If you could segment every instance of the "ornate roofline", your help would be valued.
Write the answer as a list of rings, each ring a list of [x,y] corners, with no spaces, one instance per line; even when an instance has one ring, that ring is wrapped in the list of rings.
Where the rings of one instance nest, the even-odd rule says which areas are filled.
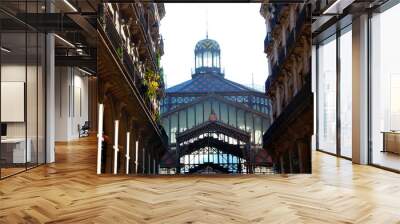
[[[237,83],[219,75],[210,73],[203,73],[205,74],[201,74],[194,76],[192,76],[192,79],[186,81],[168,88],[166,89],[166,93],[172,89],[181,86],[181,88],[179,89],[185,88],[185,87],[193,82],[193,80],[203,78],[206,76],[211,76],[215,78],[222,79],[220,80],[226,83],[226,84],[236,88],[242,89],[244,90],[232,91],[229,92],[248,92],[261,93],[262,95],[262,92],[255,89],[253,89],[244,85]],[[179,93],[179,91],[176,91],[172,93]],[[198,93],[196,92],[191,92],[194,93]]]
[[[243,149],[238,145],[230,144],[228,143],[212,137],[206,137],[204,138],[198,139],[188,144],[179,147],[180,153],[179,151],[180,156],[189,154],[199,149],[204,148],[208,146],[212,146],[217,148],[222,151],[233,155],[239,157],[243,158],[244,156]]]
[[[232,101],[225,99],[225,98],[215,94],[207,94],[205,96],[183,105],[179,106],[172,110],[164,113],[162,114],[162,118],[164,118],[176,112],[187,108],[191,106],[206,100],[210,99],[214,99],[219,100],[225,103],[238,108],[245,110],[245,111],[253,113],[262,117],[266,119],[270,119],[270,117],[268,115],[253,109],[249,107],[247,107],[240,103],[236,103]]]
[[[226,96],[255,96],[262,97],[268,99],[268,98],[265,94],[261,92],[246,91],[240,92],[229,91],[225,92],[206,92],[208,93],[202,92],[184,92],[180,93],[178,92],[166,93],[166,97],[188,96],[203,96],[211,94],[216,94]]]
[[[176,140],[179,148],[179,143],[190,140],[191,139],[195,136],[198,136],[202,134],[212,132],[214,131],[222,133],[230,137],[232,137],[238,140],[246,143],[250,143],[250,137],[251,137],[249,133],[240,129],[236,128],[232,126],[219,121],[207,121],[205,122],[200,124],[190,129],[186,130],[185,131],[176,133]]]

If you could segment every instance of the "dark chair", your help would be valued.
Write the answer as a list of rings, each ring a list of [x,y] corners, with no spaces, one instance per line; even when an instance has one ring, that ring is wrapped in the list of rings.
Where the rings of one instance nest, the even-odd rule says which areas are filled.
[[[80,128],[80,125],[78,125],[79,133],[79,138],[82,137],[87,137],[89,135],[89,131],[90,127],[89,121],[85,121],[85,122]]]

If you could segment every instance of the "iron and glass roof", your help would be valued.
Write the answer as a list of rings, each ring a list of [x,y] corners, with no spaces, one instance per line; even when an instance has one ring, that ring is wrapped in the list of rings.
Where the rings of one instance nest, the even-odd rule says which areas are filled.
[[[171,87],[166,90],[166,93],[208,93],[229,92],[260,92],[256,90],[234,82],[226,79],[220,75],[210,74],[201,74],[193,77],[192,79],[184,82],[175,86]]]

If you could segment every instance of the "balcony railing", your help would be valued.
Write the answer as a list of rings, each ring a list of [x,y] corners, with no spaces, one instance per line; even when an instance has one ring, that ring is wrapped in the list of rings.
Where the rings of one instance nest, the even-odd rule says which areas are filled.
[[[133,61],[131,57],[128,53],[128,52],[124,50],[123,53],[122,59],[123,63],[126,67],[126,69],[129,74],[133,79],[133,83],[134,82],[136,86],[138,81],[140,79],[140,75],[137,73],[139,73],[137,69],[134,65]]]
[[[154,107],[153,103],[150,100],[146,93],[146,87],[145,89],[142,83],[142,80],[144,76],[140,71],[140,70],[134,62],[133,56],[129,54],[127,49],[123,43],[123,39],[117,31],[120,27],[116,27],[111,14],[105,9],[104,12],[104,23],[103,30],[116,53],[117,56],[123,67],[125,71],[129,76],[129,78],[139,91],[138,91],[140,95],[148,110],[150,111],[154,118],[156,113],[158,109]]]
[[[287,37],[286,41],[286,45],[279,50],[277,62],[272,66],[271,73],[267,80],[265,84],[265,89],[266,93],[268,93],[274,81],[278,76],[281,71],[281,69],[286,60],[287,57],[290,53],[295,47],[297,38],[298,38],[305,23],[307,19],[307,12],[306,8],[303,8],[299,14],[297,19],[295,29],[291,31]]]
[[[285,4],[278,4],[277,3],[273,4],[276,10],[272,13],[272,16],[270,20],[269,21],[269,31],[264,41],[264,50],[266,53],[266,50],[271,42],[272,42],[272,36],[271,34],[274,30],[276,26],[280,23],[281,13],[283,8],[289,5]]]
[[[148,44],[147,49],[150,55],[151,59],[151,60],[156,71],[157,70],[159,69],[156,64],[156,61],[155,46],[150,33],[148,21],[146,17],[145,18],[145,13],[143,7],[143,3],[141,4],[134,4],[135,12],[139,19],[140,25],[143,30],[144,36],[144,38],[147,44]]]
[[[305,22],[306,22],[308,10],[307,11],[305,6],[298,15],[296,22],[296,24],[295,28],[296,34],[299,34],[301,30],[302,29]]]
[[[273,14],[273,15],[269,22],[271,32],[273,31],[276,26],[279,22],[278,16],[280,15],[278,14]]]
[[[263,146],[267,148],[267,145],[273,142],[274,138],[281,135],[281,133],[287,131],[286,126],[289,125],[287,121],[291,118],[295,117],[300,110],[310,104],[312,105],[311,78],[310,73],[306,78],[306,84],[302,88],[292,99],[289,103],[278,116],[264,134],[263,137]]]
[[[278,64],[274,64],[271,69],[271,73],[270,75],[266,81],[265,86],[265,92],[268,93],[270,88],[271,88],[272,83],[275,79],[277,75],[279,70],[279,66]]]
[[[265,38],[264,43],[264,51],[266,54],[268,46],[271,44],[272,40],[272,36],[271,32],[268,32]]]
[[[282,47],[279,52],[278,57],[278,59],[277,64],[281,66],[284,64],[286,57],[287,53],[286,55],[288,48],[287,50],[287,46],[283,47]]]
[[[164,53],[164,43],[162,37],[162,36],[161,34],[157,44],[158,46],[158,50],[160,55],[163,55]]]
[[[286,41],[286,48],[289,49],[293,49],[293,48],[295,44],[295,32],[296,31],[292,30],[289,35]]]
[[[275,8],[275,11],[271,14],[273,15],[270,21],[270,31],[272,32],[274,30],[275,26],[279,24],[280,16],[281,12],[283,8],[284,7],[288,5],[286,4],[282,4],[276,3],[274,4],[273,4]]]

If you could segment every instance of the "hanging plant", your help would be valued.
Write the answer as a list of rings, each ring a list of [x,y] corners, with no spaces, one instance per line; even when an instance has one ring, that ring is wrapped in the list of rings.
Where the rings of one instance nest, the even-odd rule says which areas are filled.
[[[148,94],[151,100],[153,100],[155,98],[157,91],[158,87],[158,83],[154,81],[152,81],[149,83]]]
[[[160,64],[161,56],[159,52],[157,52],[156,57],[156,61],[158,69],[160,66]]]
[[[145,74],[144,84],[147,86],[147,95],[151,101],[157,97],[157,93],[160,86],[159,83],[160,77],[157,73],[152,70],[148,69]]]
[[[164,72],[163,67],[161,67],[159,72],[160,84],[162,86],[164,86]]]
[[[117,55],[121,60],[123,55],[123,51],[122,47],[119,47],[115,50],[117,51]]]
[[[155,120],[157,124],[160,124],[161,122],[161,117],[159,111],[156,111],[155,116]]]

